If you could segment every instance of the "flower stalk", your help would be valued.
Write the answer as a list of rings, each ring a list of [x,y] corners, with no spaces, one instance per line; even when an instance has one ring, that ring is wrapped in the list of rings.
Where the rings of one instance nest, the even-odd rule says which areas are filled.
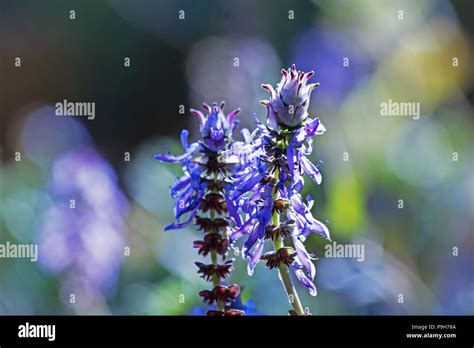
[[[218,254],[215,248],[214,247],[211,251],[211,260],[212,264],[216,267],[218,266]],[[218,288],[220,285],[221,281],[217,274],[214,274],[212,278],[214,289]],[[216,302],[216,306],[218,311],[220,311],[224,312],[225,307],[223,301],[217,297]],[[210,217],[211,221],[215,221],[215,211],[211,210],[209,216],[210,214]],[[214,180],[216,180],[216,176],[214,176]]]
[[[279,277],[285,290],[290,303],[293,307],[294,310],[297,315],[305,315],[303,307],[300,300],[297,292],[293,284],[289,275],[288,268],[285,264],[281,263],[278,267]],[[279,235],[273,240],[274,248],[275,252],[281,249],[285,246],[281,235]],[[272,225],[276,226],[280,226],[280,215],[275,211],[272,216]],[[278,190],[274,190],[273,197],[275,202],[279,197]],[[278,178],[279,174],[279,169],[280,168],[276,167],[274,175],[275,178]]]
[[[195,262],[201,278],[212,283],[213,289],[200,291],[199,296],[209,305],[216,304],[216,310],[209,310],[207,314],[213,316],[245,315],[243,311],[232,309],[231,306],[240,294],[240,287],[235,284],[228,286],[224,285],[224,280],[229,276],[233,269],[233,259],[227,259],[229,244],[227,233],[229,226],[228,213],[225,200],[225,192],[228,185],[225,179],[230,174],[231,166],[221,154],[230,146],[232,133],[237,123],[234,119],[240,110],[234,110],[226,117],[223,112],[225,103],[219,104],[215,103],[211,106],[204,104],[207,115],[197,110],[191,109],[191,113],[200,119],[201,141],[189,145],[187,141],[188,131],[182,130],[181,141],[186,153],[178,157],[167,153],[154,155],[160,161],[181,164],[184,174],[171,189],[171,197],[176,198],[175,211],[176,222],[166,227],[165,230],[169,230],[183,228],[193,221],[199,230],[203,231],[203,238],[194,242],[194,246],[203,257],[210,255],[210,263]]]
[[[313,297],[318,293],[313,282],[316,270],[312,261],[315,257],[306,250],[304,242],[308,236],[314,233],[330,240],[329,233],[326,225],[315,219],[311,212],[313,200],[309,195],[305,203],[301,195],[304,184],[303,175],[307,175],[317,183],[321,184],[321,175],[318,168],[306,157],[311,154],[313,137],[324,133],[325,129],[318,118],[312,119],[308,115],[310,94],[319,85],[308,81],[314,73],[297,71],[294,65],[291,69],[282,70],[282,79],[275,89],[267,83],[261,86],[271,94],[270,100],[265,100],[260,103],[267,108],[266,125],[257,120],[257,128],[254,132],[245,134],[245,143],[234,146],[237,155],[242,163],[242,170],[235,174],[234,181],[235,185],[231,199],[245,218],[241,222],[238,215],[231,214],[235,221],[230,239],[231,243],[242,237],[247,237],[242,250],[243,257],[248,259],[248,272],[251,276],[255,267],[260,261],[265,261],[268,269],[278,268],[280,278],[293,309],[291,315],[306,315],[289,273],[290,268],[298,279],[308,290]],[[268,240],[273,241],[273,250],[263,254],[264,244]],[[291,239],[291,244],[286,244],[284,239]]]
[[[194,242],[194,246],[203,257],[210,255],[211,264],[196,262],[200,276],[213,284],[213,289],[200,291],[199,295],[210,305],[216,303],[216,310],[209,310],[208,315],[216,316],[243,315],[242,311],[232,309],[231,305],[240,294],[240,287],[236,285],[225,286],[224,281],[233,269],[233,260],[227,259],[227,254],[239,238],[246,237],[242,250],[242,257],[248,260],[247,271],[250,276],[259,262],[264,261],[268,269],[276,269],[293,309],[288,312],[292,315],[306,315],[289,273],[290,268],[296,277],[312,296],[316,296],[314,256],[305,249],[304,241],[314,233],[330,241],[329,231],[326,224],[315,219],[311,211],[314,201],[309,194],[304,201],[301,193],[305,183],[303,176],[308,176],[317,184],[321,184],[322,177],[318,168],[320,164],[313,164],[308,157],[313,151],[313,137],[324,134],[325,129],[318,118],[310,118],[309,113],[310,94],[319,84],[308,82],[314,73],[297,71],[294,65],[289,70],[282,70],[282,79],[276,87],[263,83],[263,88],[270,93],[270,99],[260,102],[267,110],[266,124],[257,120],[255,131],[242,130],[243,142],[232,141],[232,133],[237,123],[234,119],[240,110],[236,110],[225,116],[223,112],[224,104],[203,105],[208,114],[195,110],[190,110],[200,121],[201,140],[189,145],[187,141],[188,132],[184,129],[180,138],[186,153],[182,155],[159,154],[154,157],[165,162],[180,163],[185,173],[171,189],[171,195],[176,199],[175,210],[176,222],[166,227],[166,230],[183,228],[193,221],[198,228],[204,232],[203,239]],[[273,250],[264,254],[265,242],[272,240]]]

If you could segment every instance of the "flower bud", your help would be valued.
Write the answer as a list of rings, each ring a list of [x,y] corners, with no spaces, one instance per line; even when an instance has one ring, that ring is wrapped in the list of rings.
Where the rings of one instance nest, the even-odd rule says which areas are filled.
[[[200,130],[202,138],[203,138],[202,143],[208,149],[216,152],[225,149],[229,142],[232,132],[238,122],[234,120],[235,116],[240,112],[240,108],[233,111],[226,116],[223,111],[224,111],[225,102],[221,102],[220,105],[214,103],[210,106],[204,102],[203,106],[207,113],[207,115],[205,115],[200,111],[193,109],[190,110],[193,115],[199,118],[200,122]]]
[[[297,70],[294,64],[291,69],[286,70],[282,69],[282,78],[275,90],[270,84],[264,84],[261,86],[271,94],[271,99],[261,101],[261,104],[266,107],[268,112],[267,117],[267,125],[272,129],[276,130],[280,126],[291,128],[299,126],[308,116],[308,110],[311,92],[320,84],[316,83],[308,84],[308,80],[313,76],[314,72],[305,73]]]

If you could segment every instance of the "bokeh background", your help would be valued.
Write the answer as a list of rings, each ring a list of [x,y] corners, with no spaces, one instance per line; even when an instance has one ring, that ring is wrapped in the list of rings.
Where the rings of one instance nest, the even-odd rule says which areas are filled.
[[[266,111],[258,103],[266,96],[259,84],[279,82],[280,69],[295,63],[300,70],[314,70],[321,85],[312,97],[311,116],[319,116],[329,131],[317,139],[313,160],[322,160],[323,185],[317,186],[309,181],[305,190],[317,199],[313,214],[322,221],[328,220],[333,241],[365,244],[365,260],[324,258],[324,240],[311,236],[308,249],[318,254],[316,283],[320,294],[314,298],[298,287],[303,302],[313,314],[474,314],[474,165],[473,60],[474,7],[472,1],[319,0],[297,1],[86,0],[70,1],[0,0],[0,152],[0,243],[39,243],[39,260],[0,259],[0,314],[202,314],[204,307],[195,293],[209,286],[197,276],[193,262],[200,259],[191,244],[200,235],[191,228],[165,233],[162,229],[172,221],[172,203],[167,189],[181,169],[156,162],[152,158],[165,142],[177,154],[179,130],[186,126],[196,137],[197,123],[187,111],[203,102],[226,100],[228,109],[242,107],[241,126],[253,127],[254,113],[263,120]],[[230,281],[244,285],[242,300],[249,314],[285,314],[289,307],[276,274],[259,265],[251,279],[245,273],[245,262],[239,261]],[[96,102],[96,119],[54,116],[54,104],[62,100]],[[380,104],[388,99],[421,103],[421,118],[380,116]],[[21,67],[14,66],[16,57],[21,58]],[[75,199],[76,209],[70,209],[70,200]],[[130,67],[124,66],[124,58],[130,58]],[[405,207],[397,208],[401,198]]]

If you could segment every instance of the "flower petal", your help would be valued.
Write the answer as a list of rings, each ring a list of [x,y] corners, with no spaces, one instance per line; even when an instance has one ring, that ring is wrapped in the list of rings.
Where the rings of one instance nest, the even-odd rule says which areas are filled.
[[[265,174],[260,172],[254,173],[252,172],[250,176],[245,180],[237,187],[232,196],[232,199],[236,200],[237,199],[244,193],[249,191],[253,188],[264,178]]]
[[[312,281],[314,278],[316,273],[316,269],[312,261],[311,262],[311,257],[307,251],[304,245],[296,236],[292,236],[294,246],[299,260],[303,266],[307,269],[309,277]]]
[[[317,233],[318,234],[322,236],[326,239],[330,241],[331,239],[329,230],[325,224],[313,218],[312,224],[310,226],[311,232]]]
[[[309,193],[306,197],[307,204],[308,210],[311,210],[314,204],[314,200],[310,194]]]
[[[322,177],[320,172],[314,164],[305,156],[301,156],[301,164],[304,172],[312,178],[317,184],[321,184],[322,180]]]
[[[238,114],[240,113],[241,109],[239,108],[232,111],[232,112],[227,115],[227,120],[230,126],[231,125],[232,125],[234,121],[234,119],[237,115]]]
[[[183,193],[176,201],[174,207],[174,211],[176,219],[179,219],[183,215],[191,211],[195,210],[198,206],[201,200],[204,195],[204,187],[197,189],[191,187]]]
[[[192,157],[199,148],[199,144],[198,143],[194,143],[190,145],[189,146],[184,154],[178,156],[174,156],[169,153],[160,154],[156,154],[155,153],[154,158],[163,162],[173,163],[177,163],[182,162],[191,157]]]
[[[241,130],[241,135],[243,136],[245,144],[250,144],[251,142],[251,135],[250,131],[246,128],[245,128]]]
[[[185,176],[180,177],[170,189],[170,194],[172,198],[176,197],[176,196],[179,192],[180,191],[185,188],[190,184],[192,180],[191,176],[187,175],[183,175]]]
[[[259,239],[256,243],[253,251],[247,266],[247,272],[249,276],[252,276],[253,274],[254,269],[256,265],[260,260],[263,250],[264,245],[264,241],[263,239]]]
[[[310,279],[308,279],[308,278],[301,269],[294,269],[294,271],[298,279],[308,290],[311,296],[317,296],[317,291],[316,287]]]
[[[238,227],[242,226],[242,221],[238,208],[238,204],[235,204],[233,199],[230,198],[228,193],[226,193],[225,196],[227,211],[228,209],[229,214],[234,221],[235,223]]]
[[[303,202],[300,194],[293,194],[290,199],[292,208],[299,214],[303,215],[307,212],[307,208]]]
[[[206,118],[202,112],[198,110],[192,109],[190,109],[190,112],[199,119],[200,123],[201,128],[205,123]]]
[[[181,132],[180,136],[180,140],[182,145],[184,149],[187,149],[189,147],[188,142],[189,131],[185,129],[184,128]]]
[[[258,233],[259,228],[259,224],[257,224],[250,233],[249,237],[245,242],[242,249],[242,256],[243,258],[247,258],[249,256],[250,252],[251,249],[259,238]]]
[[[232,243],[234,242],[243,236],[249,234],[252,227],[252,220],[248,219],[250,220],[247,221],[237,229],[234,231],[232,233],[229,237],[229,242]]]
[[[319,118],[315,118],[314,120],[308,120],[304,128],[306,137],[313,137],[316,133],[317,135],[317,131],[321,124]]]
[[[165,227],[165,231],[171,230],[184,228],[185,227],[192,221],[196,214],[196,211],[194,211],[189,215],[188,219],[183,222],[176,222],[169,225]]]

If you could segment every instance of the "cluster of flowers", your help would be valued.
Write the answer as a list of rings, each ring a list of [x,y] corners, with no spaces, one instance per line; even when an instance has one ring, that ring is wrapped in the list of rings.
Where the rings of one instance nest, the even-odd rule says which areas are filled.
[[[198,253],[204,257],[210,254],[212,263],[208,264],[197,262],[198,272],[202,278],[213,283],[213,290],[203,290],[199,294],[209,305],[216,303],[216,310],[209,310],[207,315],[222,316],[244,315],[243,311],[230,308],[231,304],[236,300],[240,293],[240,287],[236,285],[224,286],[223,282],[233,269],[233,259],[227,259],[229,248],[229,223],[225,198],[225,190],[228,185],[227,178],[232,170],[231,166],[222,159],[221,153],[229,148],[232,137],[232,133],[237,123],[235,116],[239,113],[239,109],[233,111],[226,116],[223,111],[225,105],[223,101],[219,106],[216,102],[211,106],[204,104],[207,115],[197,110],[191,110],[192,114],[199,118],[200,124],[201,139],[197,142],[188,145],[188,130],[183,130],[181,134],[181,142],[186,152],[179,156],[173,156],[167,152],[155,155],[155,158],[161,161],[181,164],[184,173],[171,188],[171,196],[176,199],[174,213],[177,221],[164,229],[171,230],[185,227],[194,219],[195,225],[204,233],[203,239],[194,242],[194,247],[198,249]]]
[[[284,287],[293,306],[292,315],[306,315],[290,278],[288,269],[292,269],[300,282],[315,296],[317,292],[313,282],[316,271],[312,261],[314,257],[305,249],[304,242],[310,234],[315,233],[329,240],[329,230],[325,224],[315,219],[312,214],[313,200],[309,195],[304,202],[301,194],[306,174],[318,184],[323,180],[317,166],[306,157],[311,154],[313,137],[324,133],[325,129],[318,118],[309,118],[308,110],[311,92],[319,85],[308,81],[314,73],[297,71],[294,64],[291,69],[282,70],[282,78],[275,90],[270,84],[261,86],[271,94],[271,98],[260,103],[267,108],[266,125],[257,120],[254,132],[243,129],[244,142],[232,141],[232,133],[237,123],[234,119],[239,110],[231,112],[226,118],[223,112],[223,104],[210,107],[205,104],[207,116],[196,110],[191,112],[201,120],[201,141],[188,145],[186,140],[188,132],[184,130],[181,137],[186,153],[177,157],[166,154],[155,155],[158,160],[181,163],[185,174],[171,189],[172,196],[177,198],[175,208],[176,222],[166,229],[184,227],[195,217],[197,226],[207,233],[202,241],[194,242],[202,256],[211,253],[213,264],[207,265],[198,262],[199,272],[207,279],[214,279],[215,288],[211,291],[204,291],[199,294],[209,303],[217,302],[219,311],[210,311],[209,314],[235,314],[235,310],[227,311],[222,310],[240,294],[240,288],[236,285],[221,287],[220,279],[226,277],[232,268],[232,259],[220,265],[216,263],[216,253],[224,258],[231,245],[240,238],[246,237],[242,250],[243,257],[248,260],[248,272],[251,276],[258,261],[265,261],[268,268],[277,268]],[[264,254],[265,241],[273,241],[273,250]],[[206,218],[196,215],[197,211],[210,212],[210,217]],[[189,214],[184,223],[179,220],[184,214]],[[223,216],[216,219],[215,214]]]

